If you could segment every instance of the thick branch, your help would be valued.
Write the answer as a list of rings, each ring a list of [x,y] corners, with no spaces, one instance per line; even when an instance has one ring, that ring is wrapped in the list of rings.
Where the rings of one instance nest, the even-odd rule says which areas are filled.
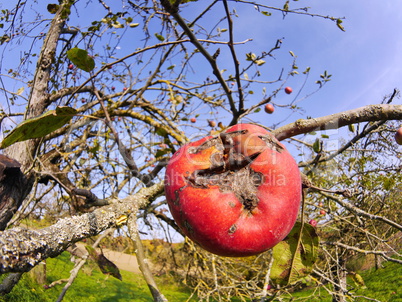
[[[397,105],[380,104],[376,105],[370,105],[347,111],[322,117],[310,119],[300,119],[292,123],[279,128],[272,132],[278,140],[283,140],[298,135],[320,130],[337,129],[349,125],[363,122],[387,120],[402,120],[402,105]]]
[[[21,205],[24,197],[30,192],[26,190],[30,188],[27,179],[20,169],[20,164],[16,161],[12,159],[0,154],[0,230],[4,230],[7,226],[7,224],[13,216]]]
[[[109,228],[116,226],[117,219],[122,215],[135,215],[138,209],[143,207],[151,200],[155,198],[163,192],[163,181],[151,187],[141,189],[137,194],[127,197],[121,201],[87,214],[59,220],[55,225],[39,230],[33,230],[16,228],[0,232],[0,274],[8,272],[23,272],[28,271],[34,266],[43,260],[49,257],[55,257],[61,253],[74,243],[83,239],[96,235]]]
[[[5,154],[17,161],[21,164],[21,168],[18,174],[14,173],[6,179],[7,183],[1,184],[0,192],[2,192],[0,197],[1,209],[0,217],[1,229],[9,221],[21,205],[23,200],[30,192],[33,184],[35,175],[32,173],[26,173],[33,164],[34,160],[40,140],[36,139],[16,143],[5,149]],[[63,3],[51,23],[38,59],[36,71],[31,87],[31,93],[24,118],[27,119],[34,117],[43,113],[48,105],[48,85],[50,78],[51,67],[52,67],[59,37],[65,21],[62,17],[62,12],[65,6]],[[21,174],[26,172],[25,176]]]

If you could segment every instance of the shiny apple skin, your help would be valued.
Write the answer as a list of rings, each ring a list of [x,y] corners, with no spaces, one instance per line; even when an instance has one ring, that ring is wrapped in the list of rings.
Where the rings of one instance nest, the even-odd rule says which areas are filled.
[[[258,201],[252,208],[239,198],[242,192],[222,189],[222,185],[212,182],[210,186],[204,182],[200,185],[192,180],[193,172],[211,168],[211,160],[216,154],[221,154],[222,150],[217,146],[211,146],[198,152],[193,152],[205,142],[215,138],[210,136],[188,144],[179,149],[172,157],[167,165],[165,177],[165,193],[170,210],[175,221],[185,235],[208,251],[221,256],[241,257],[255,255],[270,249],[286,237],[291,230],[297,218],[301,199],[301,179],[297,164],[285,147],[270,133],[263,128],[253,124],[238,124],[227,129],[224,134],[239,131],[247,131],[245,138],[240,135],[233,138],[231,148],[234,152],[248,155],[259,154],[249,162],[246,169],[251,176],[244,180],[248,183],[247,179],[256,178],[255,195]],[[260,137],[267,138],[268,144],[261,149]],[[241,187],[242,178],[236,188]],[[221,177],[218,172],[216,177]]]

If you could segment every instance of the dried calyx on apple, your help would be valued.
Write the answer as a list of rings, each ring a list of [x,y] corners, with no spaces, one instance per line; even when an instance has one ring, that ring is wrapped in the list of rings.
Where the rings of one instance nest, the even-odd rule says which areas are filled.
[[[174,219],[184,234],[210,252],[224,256],[248,256],[257,254],[271,248],[283,239],[291,230],[297,217],[301,198],[301,183],[299,170],[295,161],[283,145],[270,133],[261,127],[249,124],[238,124],[215,136],[210,136],[182,147],[173,155],[166,168],[165,191],[168,204]]]

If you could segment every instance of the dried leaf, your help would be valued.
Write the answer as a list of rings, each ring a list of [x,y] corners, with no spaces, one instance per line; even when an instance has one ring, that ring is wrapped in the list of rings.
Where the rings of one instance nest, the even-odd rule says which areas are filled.
[[[308,224],[304,224],[301,231],[301,223],[297,222],[288,236],[281,242],[273,248],[273,254],[274,260],[270,276],[273,282],[283,285],[293,284],[310,274],[314,264],[318,256],[318,248],[319,240],[314,227]]]

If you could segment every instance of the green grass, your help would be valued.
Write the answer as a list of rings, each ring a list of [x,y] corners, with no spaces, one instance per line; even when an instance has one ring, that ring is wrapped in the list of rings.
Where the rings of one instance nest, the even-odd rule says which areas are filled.
[[[373,298],[383,302],[402,302],[402,265],[395,263],[389,262],[384,264],[384,268],[377,270],[373,269],[360,272],[361,275],[365,283],[366,288],[362,288],[357,286],[351,291],[356,296],[363,296]],[[293,293],[291,297],[283,300],[285,301],[289,301],[295,298],[303,298],[307,301],[331,302],[332,298],[325,289],[321,287],[322,288],[308,289]],[[370,301],[364,298],[358,298],[353,300],[357,302]],[[354,287],[354,283],[352,279],[348,278],[348,284]]]
[[[121,271],[123,282],[114,278],[103,275],[94,263],[88,262],[80,272],[77,278],[68,291],[63,301],[68,302],[104,302],[108,301],[119,302],[131,301],[146,302],[154,301],[146,284],[141,275],[125,271]],[[402,301],[402,265],[395,263],[385,263],[385,269],[364,271],[360,273],[364,280],[367,288],[357,288],[352,291],[357,295],[366,296],[385,302],[395,302]],[[24,274],[23,278],[10,294],[0,297],[0,302],[19,302],[23,301],[38,302],[55,302],[65,284],[64,283],[49,289],[45,289],[34,281],[33,274]],[[160,277],[156,277],[156,281],[162,292],[170,302],[184,302],[190,297],[191,291],[183,285],[175,282],[173,277],[167,275]],[[47,284],[62,278],[68,278],[73,265],[70,261],[70,254],[66,252],[56,258],[47,260]],[[283,301],[290,301],[293,297],[297,302],[301,297],[305,301],[330,302],[331,298],[329,294],[322,288],[309,289],[293,293],[291,297],[283,297]],[[359,297],[358,302],[367,300]],[[353,284],[353,280],[348,280],[349,284]],[[196,297],[191,301],[197,301]]]
[[[385,268],[377,271],[373,269],[360,273],[365,281],[366,289],[359,289],[355,291],[357,295],[363,295],[371,297],[381,301],[392,302],[402,302],[402,265],[395,263],[389,262],[384,264]],[[356,301],[368,301],[363,299],[359,299]]]
[[[151,302],[153,299],[146,283],[141,275],[125,271],[121,271],[123,282],[110,276],[103,275],[94,263],[90,263],[85,265],[78,275],[72,286],[68,290],[63,300],[65,302],[105,302],[109,301],[118,302],[134,301],[143,302]],[[19,302],[23,301],[38,302],[55,302],[63,288],[65,283],[60,284],[48,289],[45,289],[34,281],[32,275],[28,274],[24,274],[23,278],[10,294],[0,297],[0,302]],[[47,260],[47,284],[63,278],[68,278],[73,265],[69,259],[70,255],[66,252],[56,258]],[[185,302],[191,294],[190,290],[179,284],[172,282],[166,282],[166,277],[157,277],[156,281],[162,292],[170,301]]]

